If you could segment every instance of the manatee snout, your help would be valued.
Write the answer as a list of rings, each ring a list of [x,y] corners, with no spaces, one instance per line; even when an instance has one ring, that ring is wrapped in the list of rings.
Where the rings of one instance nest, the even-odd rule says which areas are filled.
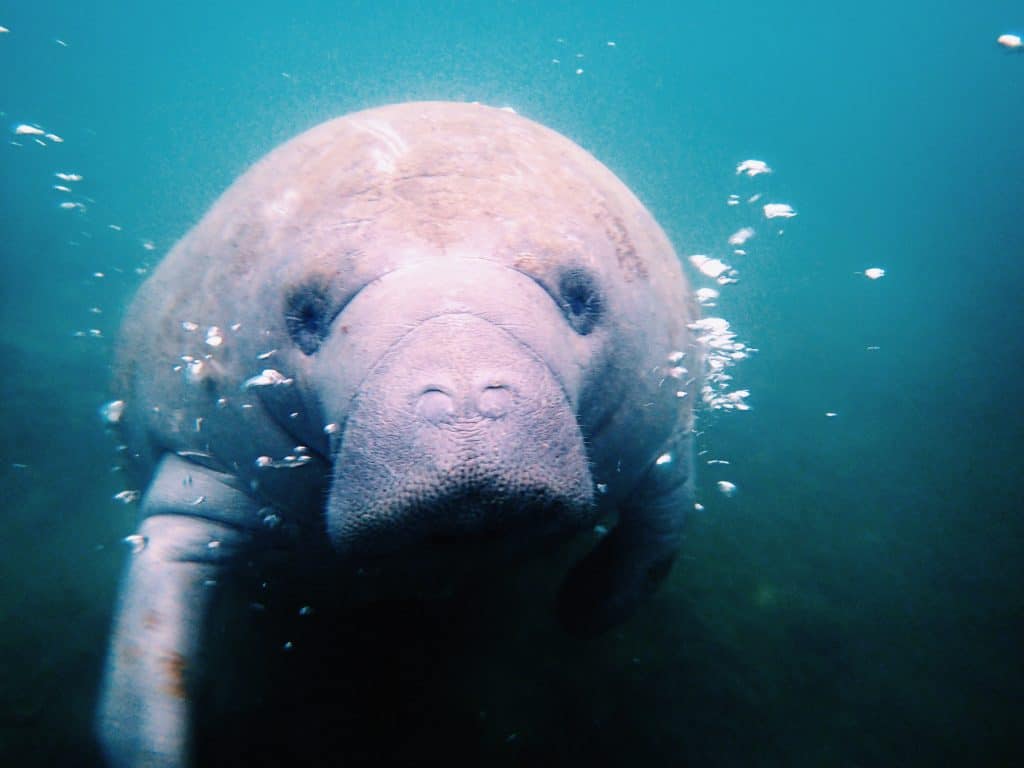
[[[593,485],[582,436],[573,409],[555,373],[510,331],[466,311],[437,316],[417,325],[392,346],[365,379],[356,396],[341,436],[327,512],[327,530],[338,553],[362,560],[410,554],[429,562],[454,553],[498,557],[535,549],[579,530],[594,514]]]

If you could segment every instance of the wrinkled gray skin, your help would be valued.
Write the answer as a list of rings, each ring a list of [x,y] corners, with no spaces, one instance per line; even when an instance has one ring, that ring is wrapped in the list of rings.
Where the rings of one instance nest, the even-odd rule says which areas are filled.
[[[296,547],[325,534],[337,555],[337,578],[406,585],[462,575],[485,563],[511,569],[523,555],[552,548],[604,518],[616,525],[567,577],[558,601],[563,622],[573,631],[598,631],[626,618],[666,575],[679,544],[683,512],[692,506],[691,409],[698,384],[678,367],[700,367],[688,327],[696,315],[678,259],[652,216],[611,172],[570,140],[510,112],[472,104],[410,103],[361,112],[320,125],[273,151],[239,179],[173,250],[141,289],[124,322],[115,393],[126,402],[120,425],[129,450],[151,479],[141,502],[143,549],[133,554],[124,581],[109,655],[98,723],[101,740],[113,765],[181,765],[189,763],[192,684],[207,607],[219,573],[267,545]],[[268,368],[285,380],[272,385],[249,381]]]

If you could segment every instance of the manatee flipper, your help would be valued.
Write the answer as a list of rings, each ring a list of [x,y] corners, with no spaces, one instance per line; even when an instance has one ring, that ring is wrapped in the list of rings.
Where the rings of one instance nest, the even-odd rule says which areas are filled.
[[[256,518],[254,500],[225,482],[228,476],[190,464],[175,456],[164,457],[142,504],[143,521],[124,580],[104,676],[97,726],[98,735],[112,766],[182,766],[190,763],[191,699],[194,692],[195,671],[207,608],[219,576],[245,551],[251,537],[244,522]]]
[[[571,569],[561,588],[558,600],[559,618],[566,629],[575,634],[594,634],[602,632],[627,619],[643,601],[657,589],[667,576],[680,546],[685,517],[693,505],[693,470],[686,430],[671,441],[664,453],[670,460],[652,464],[639,486],[642,490],[619,510],[619,521],[612,531],[589,553]]]

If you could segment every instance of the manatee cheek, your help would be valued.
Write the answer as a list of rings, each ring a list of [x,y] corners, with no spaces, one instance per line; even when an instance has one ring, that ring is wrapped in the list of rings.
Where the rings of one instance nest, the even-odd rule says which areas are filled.
[[[563,390],[547,366],[507,332],[472,314],[454,314],[438,316],[418,326],[389,351],[364,381],[342,433],[328,507],[328,532],[339,554],[357,559],[402,553],[418,557],[445,552],[511,554],[557,540],[589,523],[594,510],[592,482],[580,428]]]

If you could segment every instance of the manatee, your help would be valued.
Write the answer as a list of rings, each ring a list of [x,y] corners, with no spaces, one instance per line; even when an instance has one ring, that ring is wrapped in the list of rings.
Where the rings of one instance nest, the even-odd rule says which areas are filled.
[[[240,177],[167,255],[139,290],[123,321],[115,369],[113,419],[145,488],[116,612],[97,717],[100,741],[113,765],[184,765],[190,762],[195,673],[220,576],[263,551],[330,554],[330,578],[359,585],[360,595],[459,582],[485,570],[506,570],[589,537],[597,542],[568,573],[551,601],[568,632],[595,634],[622,621],[663,581],[671,566],[693,496],[693,403],[699,392],[700,349],[690,331],[698,312],[673,247],[650,213],[613,173],[572,141],[513,112],[474,104],[423,102],[380,107],[325,122],[276,148]]]

